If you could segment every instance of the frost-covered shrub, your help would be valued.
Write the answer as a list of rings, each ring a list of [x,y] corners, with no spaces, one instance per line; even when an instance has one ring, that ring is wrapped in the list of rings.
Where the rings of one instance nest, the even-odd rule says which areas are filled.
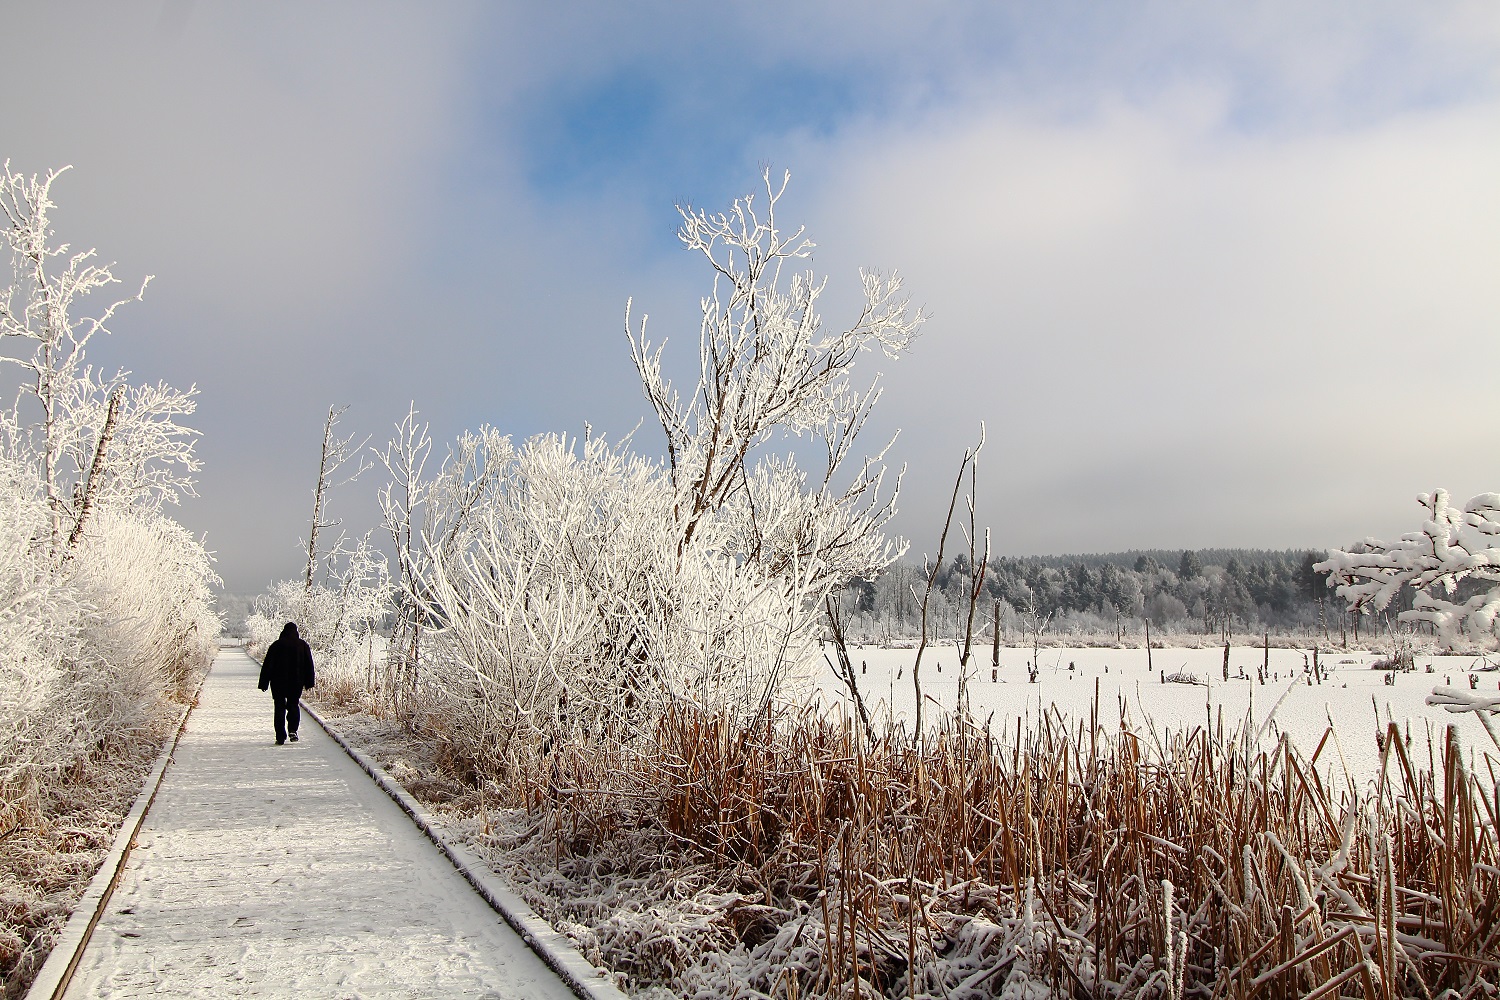
[[[320,687],[338,694],[347,694],[369,685],[368,669],[375,655],[371,643],[379,644],[374,629],[389,611],[391,587],[384,557],[369,546],[367,539],[348,552],[335,552],[331,558],[337,570],[328,581],[308,585],[303,581],[280,581],[256,599],[253,613],[245,621],[248,649],[254,657],[262,657],[267,647],[279,636],[286,622],[296,622],[299,633],[312,649]]]
[[[894,512],[894,491],[884,491],[882,458],[854,459],[854,443],[879,395],[878,376],[859,388],[852,380],[854,361],[867,350],[894,358],[906,349],[923,319],[900,296],[900,280],[862,274],[863,308],[848,327],[826,329],[817,311],[825,281],[794,268],[811,253],[812,242],[777,228],[775,206],[782,193],[767,177],[766,202],[746,197],[718,216],[682,208],[681,241],[711,266],[713,291],[701,301],[700,376],[690,392],[680,393],[665,377],[661,349],[630,321],[632,359],[665,437],[665,461],[646,459],[623,445],[544,434],[515,449],[508,438],[489,429],[459,439],[440,474],[426,480],[421,472],[432,446],[411,415],[381,457],[393,480],[382,493],[386,526],[399,553],[398,625],[391,645],[399,698],[428,709],[455,748],[475,763],[504,768],[514,740],[535,745],[556,732],[644,733],[674,704],[752,725],[797,688],[816,652],[824,598],[852,578],[874,576],[904,550],[881,530]],[[822,461],[809,470],[769,444],[786,435],[802,436]]]
[[[0,734],[0,791],[11,814],[32,808],[39,783],[68,769],[116,737],[134,731],[154,717],[163,695],[176,690],[209,661],[220,626],[211,608],[208,587],[214,579],[208,554],[180,525],[158,514],[102,511],[68,563],[58,567],[47,552],[48,518],[38,479],[12,460],[0,458]]]
[[[712,521],[685,544],[673,527],[673,493],[658,464],[596,438],[582,443],[544,434],[514,450],[499,436],[469,457],[483,465],[448,469],[434,489],[422,595],[421,698],[468,759],[503,762],[514,739],[573,730],[627,732],[658,717],[668,703],[690,704],[712,712],[753,713],[798,672],[814,641],[794,575],[768,576],[758,565],[734,559],[724,551],[725,528]],[[455,486],[477,481],[489,483],[478,497]],[[467,504],[460,512],[451,505],[457,496]]]
[[[75,755],[71,744],[75,706],[60,704],[60,693],[67,689],[70,669],[81,656],[80,625],[84,610],[73,592],[55,580],[39,540],[47,535],[48,516],[37,479],[19,465],[0,456],[0,738],[0,801],[9,815],[0,815],[0,825],[8,829],[34,792],[39,771],[66,765]]]
[[[91,646],[112,653],[111,659],[151,674],[169,690],[183,686],[207,663],[215,651],[222,624],[214,610],[210,587],[218,581],[209,552],[181,524],[158,513],[105,510],[101,512],[71,564],[77,586],[97,612],[91,619]]]

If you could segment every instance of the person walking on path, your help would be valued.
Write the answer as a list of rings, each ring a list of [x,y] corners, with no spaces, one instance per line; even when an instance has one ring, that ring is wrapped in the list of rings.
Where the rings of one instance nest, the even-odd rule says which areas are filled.
[[[284,744],[288,738],[297,743],[300,718],[299,698],[303,690],[312,688],[315,684],[314,662],[309,645],[299,637],[295,623],[287,622],[280,636],[267,650],[262,663],[258,686],[261,691],[271,690],[274,704],[274,726],[277,746]]]

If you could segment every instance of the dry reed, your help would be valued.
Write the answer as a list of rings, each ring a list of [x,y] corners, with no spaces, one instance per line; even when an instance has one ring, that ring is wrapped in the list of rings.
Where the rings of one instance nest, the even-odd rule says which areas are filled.
[[[1331,730],[1309,760],[1286,740],[1264,747],[1217,722],[1180,733],[1104,725],[1094,716],[1071,724],[1055,713],[1006,734],[966,726],[913,743],[809,712],[745,730],[689,710],[667,715],[647,749],[595,742],[565,743],[535,758],[506,782],[551,842],[553,862],[641,853],[643,841],[660,842],[650,862],[712,880],[721,892],[715,949],[733,946],[737,988],[772,997],[1020,996],[1265,998],[1347,996],[1495,997],[1500,979],[1500,866],[1496,835],[1500,788],[1489,756],[1471,771],[1452,733],[1422,761],[1414,759],[1393,724],[1384,737],[1382,776],[1361,790],[1338,778],[1338,740]],[[725,957],[676,955],[673,964],[721,965]],[[701,975],[674,983],[688,994]]]
[[[161,739],[172,716],[165,705],[151,726],[138,732],[118,735],[91,756],[29,785],[25,812],[12,812],[20,819],[0,832],[0,1000],[22,997],[51,950],[57,936],[109,850],[161,747]],[[8,804],[0,795],[0,807]]]

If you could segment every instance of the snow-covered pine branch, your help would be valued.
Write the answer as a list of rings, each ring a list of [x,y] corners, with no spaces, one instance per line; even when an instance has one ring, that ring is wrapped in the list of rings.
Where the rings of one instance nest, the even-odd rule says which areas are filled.
[[[1428,622],[1443,645],[1452,648],[1469,642],[1487,650],[1495,648],[1500,637],[1500,494],[1488,493],[1473,497],[1461,508],[1454,506],[1447,491],[1440,489],[1416,498],[1428,515],[1420,531],[1407,533],[1389,545],[1372,538],[1347,550],[1335,550],[1313,569],[1329,575],[1328,584],[1358,612],[1384,611],[1403,586],[1410,586],[1415,592],[1412,609],[1398,613],[1397,619],[1407,623]],[[1491,584],[1463,601],[1452,600],[1465,580]]]

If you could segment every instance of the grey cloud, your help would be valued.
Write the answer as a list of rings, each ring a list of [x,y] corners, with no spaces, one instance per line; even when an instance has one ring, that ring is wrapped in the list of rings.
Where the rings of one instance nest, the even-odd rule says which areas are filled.
[[[1415,429],[1485,420],[1477,373],[1495,368],[1495,167],[1496,17],[1487,3],[1345,11],[1143,3],[1101,13],[1097,6],[873,4],[854,17],[834,3],[715,9],[679,5],[241,5],[171,3],[24,5],[6,16],[12,45],[0,86],[46,99],[0,103],[1,152],[26,171],[75,163],[57,190],[64,236],[119,261],[122,278],[158,274],[146,300],[127,309],[97,359],[202,389],[203,498],[183,508],[184,523],[207,532],[232,590],[253,590],[296,571],[321,416],[329,402],[352,402],[347,424],[381,435],[415,398],[440,440],[487,420],[517,434],[593,425],[619,435],[644,415],[621,332],[626,296],[691,360],[702,269],[661,249],[673,208],[644,199],[636,177],[612,173],[597,192],[543,200],[527,188],[518,121],[551,95],[632,66],[688,91],[706,73],[765,74],[791,64],[855,74],[878,93],[828,134],[746,134],[747,156],[794,170],[788,217],[807,220],[833,282],[828,319],[838,321],[860,264],[899,268],[935,318],[911,359],[887,366],[890,389],[872,433],[907,427],[894,454],[912,461],[905,527],[922,545],[958,450],[988,420],[986,512],[1010,551],[1162,544],[1293,544],[1405,529],[1416,489],[1490,489],[1466,436]],[[1401,393],[1452,400],[1442,415],[1339,420],[1327,411],[1355,377],[1382,383],[1415,342],[1428,361],[1401,368]],[[370,483],[336,500],[351,527],[374,524]],[[748,191],[752,174],[703,184]]]
[[[1390,121],[1334,135],[1249,137],[1160,107],[1105,113],[1089,121],[1060,124],[980,109],[943,130],[872,129],[807,154],[818,165],[812,201],[825,269],[848,270],[857,262],[899,263],[935,317],[911,358],[891,368],[884,420],[905,425],[901,453],[914,457],[903,526],[920,541],[936,529],[951,463],[983,419],[989,424],[987,512],[1019,551],[1185,544],[1338,544],[1358,535],[1409,530],[1410,494],[1450,481],[1480,485],[1490,463],[1469,432],[1489,422],[1487,379],[1500,350],[1492,331],[1500,308],[1500,203],[1490,179],[1500,174],[1499,102]]]

